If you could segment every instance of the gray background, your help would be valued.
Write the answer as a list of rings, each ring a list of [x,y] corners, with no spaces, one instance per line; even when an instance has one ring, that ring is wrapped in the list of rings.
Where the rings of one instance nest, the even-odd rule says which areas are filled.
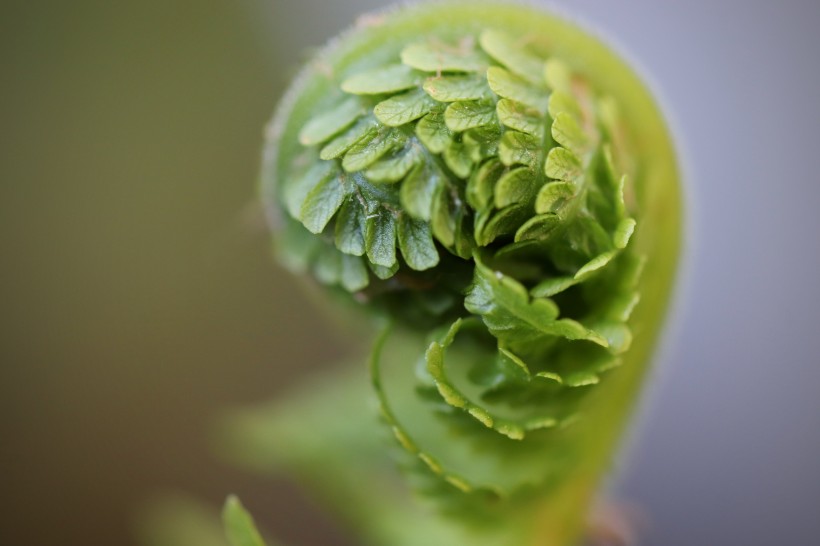
[[[268,258],[266,237],[253,202],[261,130],[288,78],[309,50],[381,2],[300,0],[148,1],[142,2],[5,2],[0,20],[0,256],[0,363],[0,481],[5,505],[0,516],[0,545],[127,544],[140,505],[161,487],[181,489],[217,504],[227,491],[238,491],[261,521],[293,544],[349,544],[334,524],[288,482],[256,479],[213,460],[207,444],[208,425],[221,408],[261,400],[286,388],[298,372],[348,350]],[[820,274],[820,182],[815,164],[820,151],[820,3],[813,1],[563,1],[555,6],[608,35],[651,79],[672,120],[685,159],[688,253],[676,315],[637,434],[622,467],[616,491],[646,513],[645,545],[809,545],[820,543]],[[325,331],[324,344],[307,341],[311,327]]]

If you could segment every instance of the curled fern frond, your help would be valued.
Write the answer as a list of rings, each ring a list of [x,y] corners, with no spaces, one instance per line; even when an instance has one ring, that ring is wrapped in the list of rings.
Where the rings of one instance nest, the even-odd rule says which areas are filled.
[[[372,381],[386,422],[413,464],[404,465],[443,510],[470,520],[518,521],[515,529],[496,542],[521,544],[550,537],[556,545],[575,539],[583,510],[607,462],[642,377],[668,294],[678,248],[679,208],[675,164],[665,127],[648,93],[630,70],[597,41],[572,26],[530,8],[479,3],[421,6],[390,13],[376,25],[356,30],[328,48],[303,73],[275,119],[263,189],[275,222],[282,262],[390,321],[371,356]]]

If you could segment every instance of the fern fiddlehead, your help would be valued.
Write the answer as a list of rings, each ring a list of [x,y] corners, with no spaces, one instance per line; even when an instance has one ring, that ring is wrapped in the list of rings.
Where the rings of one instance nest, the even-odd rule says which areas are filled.
[[[625,65],[598,42],[567,23],[532,9],[509,5],[456,3],[413,7],[390,13],[334,42],[305,69],[277,114],[267,152],[263,191],[284,263],[389,320],[371,358],[372,381],[385,421],[404,450],[404,464],[419,489],[453,519],[484,530],[471,544],[570,544],[578,538],[584,510],[609,459],[642,378],[668,297],[679,243],[679,201],[675,163],[665,126],[644,86]]]

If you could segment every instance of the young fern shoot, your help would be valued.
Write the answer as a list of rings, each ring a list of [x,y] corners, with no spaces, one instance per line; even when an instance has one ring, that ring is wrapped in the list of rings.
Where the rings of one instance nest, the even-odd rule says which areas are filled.
[[[680,201],[677,169],[667,129],[648,91],[630,68],[599,41],[573,25],[536,9],[501,2],[424,4],[388,12],[332,41],[302,72],[277,113],[266,150],[263,193],[283,263],[379,317],[382,330],[370,360],[371,381],[383,421],[400,445],[400,465],[417,491],[432,503],[446,530],[427,533],[409,527],[401,539],[371,523],[365,539],[380,544],[570,545],[580,540],[587,508],[613,454],[648,364],[668,300],[680,242]]]

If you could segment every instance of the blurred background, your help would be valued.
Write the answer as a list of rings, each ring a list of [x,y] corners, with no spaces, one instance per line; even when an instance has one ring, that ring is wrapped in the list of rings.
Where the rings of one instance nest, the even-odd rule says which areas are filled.
[[[262,525],[293,545],[355,545],[309,497],[287,481],[264,479],[238,471],[212,456],[208,433],[214,418],[227,408],[262,401],[286,390],[299,374],[348,353],[353,345],[332,330],[286,274],[273,264],[255,193],[263,129],[286,83],[313,48],[353,22],[358,13],[384,5],[374,0],[92,1],[5,1],[0,12],[0,488],[0,546],[134,545],[134,527],[146,502],[162,491],[184,491],[218,506],[227,492],[238,492]],[[650,77],[674,124],[684,157],[689,210],[688,255],[676,314],[632,445],[622,463],[614,491],[647,514],[643,545],[808,545],[820,542],[820,217],[820,183],[816,161],[820,143],[820,4],[816,0],[688,2],[564,0],[554,5],[607,35]],[[310,328],[322,331],[321,343],[306,340]]]

